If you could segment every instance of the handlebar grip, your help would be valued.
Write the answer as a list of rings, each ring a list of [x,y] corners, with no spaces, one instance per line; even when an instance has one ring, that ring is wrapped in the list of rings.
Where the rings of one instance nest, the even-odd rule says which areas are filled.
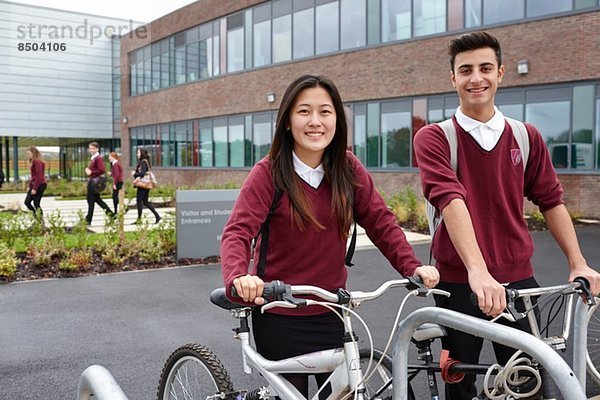
[[[278,299],[281,295],[285,294],[286,290],[285,285],[283,281],[275,280],[276,281],[268,282],[264,283],[262,296],[265,300],[265,303],[271,301]],[[232,285],[230,289],[231,296],[234,298],[240,298],[234,285]]]

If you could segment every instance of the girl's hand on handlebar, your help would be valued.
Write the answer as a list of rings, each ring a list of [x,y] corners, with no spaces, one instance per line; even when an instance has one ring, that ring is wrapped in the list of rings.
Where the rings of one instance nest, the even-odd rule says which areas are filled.
[[[415,269],[414,275],[419,276],[422,280],[424,285],[428,288],[432,288],[436,286],[439,282],[439,273],[437,269],[433,266],[428,265],[424,265]]]
[[[265,301],[263,297],[261,297],[263,293],[264,284],[263,280],[256,276],[248,274],[234,279],[233,284],[235,287],[238,296],[246,302],[252,302],[258,305],[262,305]]]
[[[600,274],[595,270],[584,264],[579,266],[578,266],[571,269],[568,281],[571,282],[577,277],[583,277],[589,282],[590,288],[591,293],[597,296],[600,294]]]

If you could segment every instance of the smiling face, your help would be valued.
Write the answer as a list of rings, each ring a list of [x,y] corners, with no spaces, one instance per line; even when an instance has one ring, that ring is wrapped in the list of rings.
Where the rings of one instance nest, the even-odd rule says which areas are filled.
[[[324,151],[333,139],[336,129],[337,118],[335,109],[331,98],[329,94],[324,88],[317,86],[318,87],[308,88],[299,93],[290,112],[290,127],[294,140],[294,151],[299,158],[306,164],[314,168],[318,166],[321,162]]]
[[[88,148],[88,152],[92,155],[96,154],[98,152],[98,148],[92,145],[89,145]]]
[[[454,65],[454,70],[451,77],[453,85],[457,90],[460,100],[461,111],[466,115],[481,122],[486,122],[491,119],[494,113],[494,100],[496,91],[504,73],[504,66],[498,66],[498,62],[494,50],[489,47],[485,47],[477,49],[458,53],[455,58]]]

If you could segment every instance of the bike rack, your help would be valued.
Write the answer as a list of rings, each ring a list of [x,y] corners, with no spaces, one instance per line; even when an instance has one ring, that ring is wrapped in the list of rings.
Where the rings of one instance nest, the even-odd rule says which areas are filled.
[[[394,340],[393,368],[394,400],[407,400],[408,386],[408,357],[410,340],[415,330],[424,323],[435,323],[505,345],[514,348],[520,349],[535,358],[547,371],[554,380],[565,400],[587,400],[586,395],[574,373],[564,360],[554,351],[549,348],[544,342],[525,332],[481,319],[469,316],[453,311],[436,307],[424,307],[413,312],[400,322],[398,326],[398,332]]]
[[[81,376],[80,376],[78,388],[78,400],[128,400],[128,399],[115,379],[107,369],[99,365],[92,365],[85,369]]]

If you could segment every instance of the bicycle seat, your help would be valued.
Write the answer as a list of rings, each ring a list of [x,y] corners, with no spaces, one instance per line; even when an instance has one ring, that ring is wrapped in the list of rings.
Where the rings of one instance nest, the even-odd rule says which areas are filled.
[[[213,290],[210,295],[210,299],[212,303],[224,309],[229,310],[245,308],[249,307],[249,306],[234,302],[233,302],[226,296],[225,292],[225,288],[219,288]]]
[[[416,331],[413,334],[412,338],[415,342],[419,342],[446,336],[447,332],[446,328],[440,325],[433,323],[425,323],[418,327]]]

